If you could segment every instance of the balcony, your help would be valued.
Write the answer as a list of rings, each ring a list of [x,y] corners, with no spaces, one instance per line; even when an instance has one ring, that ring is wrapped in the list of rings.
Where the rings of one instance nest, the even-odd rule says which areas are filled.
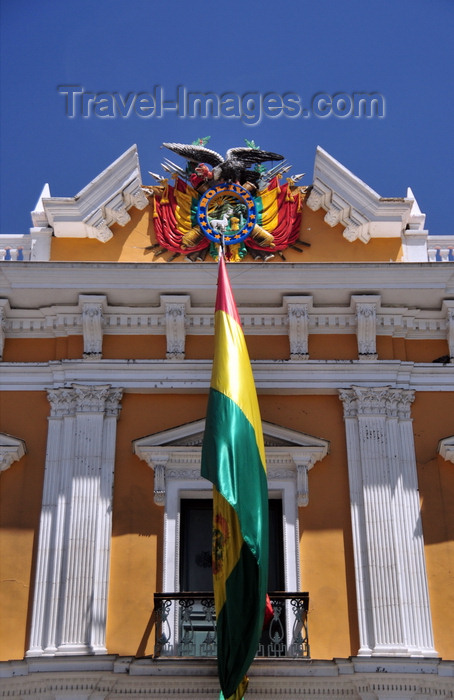
[[[217,649],[214,597],[212,592],[182,592],[178,593],[156,593],[154,597],[155,625],[156,632],[154,658],[163,657],[205,658],[216,657]],[[273,617],[262,634],[256,656],[270,658],[310,658],[307,619],[309,600],[309,594],[305,592],[270,592],[269,596],[273,607]]]

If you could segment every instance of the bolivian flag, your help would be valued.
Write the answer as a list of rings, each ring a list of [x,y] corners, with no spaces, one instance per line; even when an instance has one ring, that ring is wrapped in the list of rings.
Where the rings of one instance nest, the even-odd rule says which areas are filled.
[[[246,673],[257,651],[264,619],[268,569],[268,499],[265,457],[261,422],[253,376],[247,349],[226,269],[224,258],[220,254],[215,315],[215,349],[202,454],[202,476],[213,482],[213,543],[212,556],[214,589],[217,625],[218,667],[221,690],[225,699],[239,700],[243,697],[247,684]]]

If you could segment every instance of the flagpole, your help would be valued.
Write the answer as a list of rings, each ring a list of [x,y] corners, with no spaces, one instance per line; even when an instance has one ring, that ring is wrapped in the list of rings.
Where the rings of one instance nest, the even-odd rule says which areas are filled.
[[[225,241],[221,233],[218,260],[218,285],[215,309],[215,346],[201,461],[201,475],[213,483],[213,583],[216,609],[218,673],[224,700],[242,700],[247,687],[247,671],[255,657],[263,624],[266,597],[268,564],[268,492],[266,474],[266,462],[260,414],[249,354],[225,265]]]

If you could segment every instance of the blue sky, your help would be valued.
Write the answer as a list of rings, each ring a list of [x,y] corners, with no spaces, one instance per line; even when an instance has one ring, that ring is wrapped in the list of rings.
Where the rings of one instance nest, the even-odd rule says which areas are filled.
[[[209,146],[220,153],[251,138],[263,148],[282,153],[293,163],[293,173],[308,172],[303,184],[310,184],[316,146],[320,145],[384,197],[405,196],[407,185],[413,189],[432,235],[449,234],[453,178],[454,52],[454,3],[450,0],[390,0],[246,1],[180,3],[148,0],[64,0],[1,0],[1,234],[28,233],[31,212],[45,182],[49,182],[52,196],[73,196],[135,142],[138,146],[144,184],[151,183],[147,170],[160,171],[162,141],[190,142],[199,137],[211,135]],[[160,118],[148,108],[141,117],[133,107],[128,117],[99,115],[104,111],[92,103],[89,115],[68,117],[65,96],[58,86],[77,85],[86,92],[120,95],[124,99],[161,88],[167,101],[175,101],[178,85],[191,92],[237,95],[239,100],[247,93],[255,93],[258,100],[268,94],[296,95],[310,116],[291,117],[285,113],[273,118],[266,114],[253,126],[236,116],[187,118],[167,110]],[[322,93],[332,97],[341,93],[350,96],[356,93],[379,93],[385,105],[384,117],[317,116],[310,110],[314,96]],[[339,113],[343,103],[333,102]]]

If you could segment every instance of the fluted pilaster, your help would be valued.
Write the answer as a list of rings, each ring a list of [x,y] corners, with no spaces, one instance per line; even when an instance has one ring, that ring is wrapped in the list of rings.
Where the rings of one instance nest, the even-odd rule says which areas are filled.
[[[420,518],[416,463],[410,409],[414,396],[412,391],[382,387],[353,387],[340,391],[346,429],[357,596],[360,639],[359,655],[407,655],[436,656],[433,644],[423,539]]]
[[[48,392],[51,411],[49,422],[45,475],[37,560],[29,656],[66,654],[106,653],[105,630],[111,527],[112,494],[116,427],[122,392],[109,386],[74,386],[70,388],[54,389]]]

